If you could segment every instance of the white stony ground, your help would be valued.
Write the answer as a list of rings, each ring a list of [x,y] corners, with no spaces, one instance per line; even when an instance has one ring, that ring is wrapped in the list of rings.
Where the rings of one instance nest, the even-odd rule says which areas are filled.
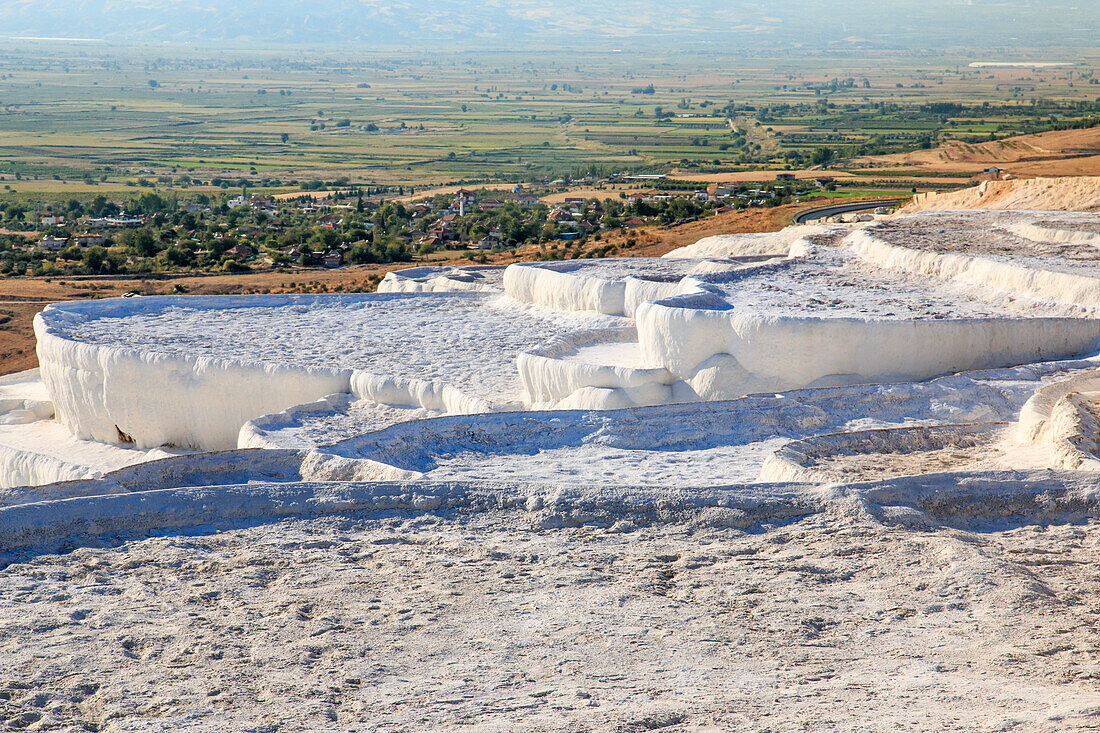
[[[1096,376],[1097,357],[954,375],[926,382],[798,390],[721,402],[628,410],[503,413],[439,417],[434,410],[385,406],[343,395],[250,422],[256,442],[299,450],[214,453],[147,465],[97,481],[8,490],[0,495],[0,729],[96,731],[470,730],[1037,731],[1100,728],[1100,491],[1095,472],[1048,470],[1050,446],[1021,437],[1014,423],[1035,390],[1070,376]],[[514,354],[561,334],[627,323],[621,319],[543,310],[490,294],[324,298],[310,307],[263,305],[214,311],[184,306],[66,325],[77,340],[169,353],[356,368],[396,377],[437,378],[502,402],[518,400]],[[880,269],[834,246],[812,259],[759,266],[754,274],[707,278],[735,309],[832,317],[919,318],[1061,315],[1061,305]],[[1034,240],[1005,228],[1035,215],[953,213],[874,224],[875,237],[906,246],[1048,264],[1050,269],[1100,275],[1100,248],[1085,240],[1098,229],[1095,218],[1044,212]],[[964,445],[880,440],[869,449],[814,456],[813,467],[861,483],[753,483],[768,458],[791,440],[839,446],[837,432],[991,421],[1006,426]],[[69,452],[33,379],[0,380],[0,463]],[[680,277],[698,263],[615,260],[577,265],[592,277]],[[581,347],[570,359],[622,367],[638,361],[634,344],[603,342]],[[709,255],[760,253],[767,236],[704,243]],[[362,481],[355,463],[396,472],[424,472],[426,480]],[[125,448],[103,446],[103,455],[85,450],[88,467],[124,465]],[[1094,414],[1067,438],[1099,445]],[[404,286],[429,286],[435,275],[425,270]],[[871,483],[901,473],[920,477]]]
[[[188,453],[184,450],[159,448],[144,450],[121,444],[107,444],[75,438],[64,426],[53,420],[42,420],[27,424],[8,425],[0,423],[0,464],[7,462],[10,455],[38,455],[72,467],[73,471],[82,477],[94,475],[142,462]],[[17,469],[5,468],[15,473]]]
[[[432,480],[477,480],[489,476],[501,480],[554,482],[561,481],[603,482],[614,485],[628,481],[642,485],[690,487],[712,485],[716,482],[729,483],[755,481],[765,458],[788,441],[782,436],[740,445],[729,445],[691,450],[624,449],[592,442],[521,453],[497,453],[460,449],[447,452],[434,458],[432,467],[425,476]]]
[[[747,277],[736,277],[724,282],[718,279],[710,282],[733,308],[769,315],[803,314],[821,318],[877,318],[893,320],[962,318],[1001,318],[1073,315],[1075,310],[1055,303],[1019,299],[991,289],[964,285],[928,276],[892,271],[869,264],[850,252],[821,246],[807,261],[789,261],[767,267]]]
[[[875,237],[891,244],[943,253],[959,253],[1020,264],[1046,270],[1095,277],[1100,276],[1100,248],[1086,242],[1062,242],[1037,239],[1037,230],[1089,234],[1097,227],[1097,216],[1073,212],[998,212],[972,211],[924,212],[879,222],[868,229]]]
[[[673,524],[620,532],[601,527],[531,529],[497,512],[472,519],[420,518],[295,520],[197,536],[166,536],[36,558],[0,571],[0,716],[12,729],[129,731],[388,730],[907,730],[1060,730],[1092,728],[1100,711],[1100,608],[1091,590],[1100,579],[1100,526],[1094,521],[971,532],[954,529],[904,530],[846,516],[824,514],[748,532]]]
[[[253,423],[262,435],[264,446],[294,449],[306,449],[325,446],[355,437],[364,433],[384,429],[397,424],[440,416],[439,412],[417,407],[397,407],[381,404],[365,399],[356,400],[349,395],[332,395],[314,410],[293,410],[274,416],[268,416]]]
[[[635,257],[619,257],[555,262],[541,265],[559,272],[569,273],[584,277],[608,280],[622,280],[628,277],[651,278],[670,281],[674,281],[702,270],[706,271],[712,268],[725,269],[735,269],[750,263],[743,261],[722,257],[709,262],[697,259],[682,259]],[[747,258],[751,261],[768,258]]]
[[[428,480],[569,481],[593,486],[628,485],[695,487],[754,480],[770,454],[791,440],[816,435],[880,428],[1015,420],[1023,404],[1039,386],[1080,371],[1084,362],[1067,362],[970,373],[919,384],[868,385],[751,396],[723,403],[665,406],[642,410],[603,413],[578,411],[452,417],[389,428],[338,443],[324,442],[322,450],[349,458],[364,458],[404,470],[422,472]],[[308,438],[330,427],[322,414],[313,419],[268,425],[270,440],[285,447],[311,447]],[[1002,467],[1033,467],[1015,443],[1004,448],[990,448],[989,460]],[[848,458],[850,480],[869,480],[883,477],[872,459]],[[942,469],[957,470],[974,462],[962,455]],[[897,457],[879,455],[880,461],[897,461]]]

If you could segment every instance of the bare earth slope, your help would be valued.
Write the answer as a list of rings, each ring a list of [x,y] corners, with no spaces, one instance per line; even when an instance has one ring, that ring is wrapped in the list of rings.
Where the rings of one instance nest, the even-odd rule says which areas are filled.
[[[976,186],[949,193],[931,192],[917,195],[911,204],[899,210],[899,214],[936,210],[967,209],[1100,211],[1100,176],[1085,177],[1041,178],[1023,180],[989,181]]]
[[[1017,136],[984,143],[970,143],[951,141],[933,149],[869,158],[864,161],[873,167],[902,167],[924,171],[979,173],[983,168],[994,165],[1009,168],[1014,174],[1027,176],[1086,175],[1100,173],[1100,127]]]

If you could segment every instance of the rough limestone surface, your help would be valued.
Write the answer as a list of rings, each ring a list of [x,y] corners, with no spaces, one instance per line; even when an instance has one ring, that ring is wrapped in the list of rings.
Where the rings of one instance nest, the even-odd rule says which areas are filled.
[[[684,514],[666,498],[663,522],[614,509],[605,518],[595,504],[581,518],[548,511],[487,510],[473,515],[413,512],[284,519],[196,533],[162,533],[21,559],[1,570],[0,712],[21,727],[107,730],[420,729],[536,730],[650,728],[767,730],[801,728],[860,729],[1050,730],[1088,727],[1100,702],[1094,646],[1098,617],[1091,593],[1100,530],[1094,520],[981,519],[963,510],[934,519],[898,521],[898,505],[878,516],[841,503],[827,512],[793,506],[772,518],[702,509]]]
[[[1096,567],[1100,552],[1100,216],[1090,214],[1089,181],[988,187],[949,198],[954,207],[980,202],[1040,209],[1044,190],[1081,210],[927,211],[850,227],[795,227],[777,234],[712,237],[666,257],[530,263],[501,268],[425,267],[390,274],[374,295],[137,298],[54,305],[36,319],[41,369],[0,378],[0,725],[6,729],[130,731],[429,730],[1062,730],[1094,727],[1100,704]]]

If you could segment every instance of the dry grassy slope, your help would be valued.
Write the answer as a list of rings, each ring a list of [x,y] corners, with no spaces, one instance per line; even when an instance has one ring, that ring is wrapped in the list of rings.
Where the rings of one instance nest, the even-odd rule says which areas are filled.
[[[603,244],[610,244],[618,247],[620,256],[654,257],[660,256],[674,249],[694,243],[706,237],[718,234],[756,233],[777,231],[791,224],[794,216],[797,212],[810,208],[814,204],[806,202],[766,209],[760,208],[726,212],[672,227],[650,226],[631,231],[611,233],[602,240]]]
[[[1100,176],[1084,177],[1037,178],[1024,180],[990,181],[954,192],[938,194],[934,192],[919,194],[912,203],[900,210],[900,214],[934,210],[963,209],[992,209],[1009,210],[1014,209],[1047,210],[1100,211]]]
[[[962,172],[978,173],[987,166],[996,165],[1007,168],[1017,175],[1077,175],[1100,174],[1100,128],[1058,131],[1008,138],[1002,140],[977,144],[952,141],[933,149],[864,159],[860,162],[874,168],[906,168],[923,171]]]

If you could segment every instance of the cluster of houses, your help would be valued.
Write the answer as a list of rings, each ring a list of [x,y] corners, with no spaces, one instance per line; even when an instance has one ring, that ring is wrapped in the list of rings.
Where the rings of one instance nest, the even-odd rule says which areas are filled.
[[[750,206],[764,206],[779,195],[774,189],[754,188],[740,190],[737,186],[712,183],[704,190],[696,191],[694,196],[697,200],[724,203],[732,202],[735,198]],[[817,187],[824,189],[834,184],[834,178],[829,176],[823,176],[813,179]],[[797,180],[794,173],[781,173],[776,175],[776,181],[780,183],[792,182]],[[727,206],[721,206],[715,210],[717,214],[731,209]]]
[[[127,216],[123,213],[118,216],[86,219],[85,222],[89,227],[98,228],[134,228],[142,226],[147,223],[151,217],[143,216]]]
[[[61,237],[48,234],[39,239],[38,247],[42,252],[58,252],[71,245],[88,246],[102,246],[107,238],[103,230],[139,227],[147,223],[151,217],[129,216],[123,213],[116,216],[100,217],[81,217],[80,224],[90,230],[96,230],[73,235],[69,237]],[[47,212],[39,217],[40,225],[45,228],[65,225],[65,215],[59,213]]]
[[[408,234],[422,245],[438,248],[452,245],[460,238],[454,226],[458,218],[475,211],[491,211],[503,208],[508,202],[527,208],[532,208],[541,204],[538,194],[517,187],[501,198],[492,197],[480,198],[475,192],[464,189],[455,192],[449,207],[435,212],[429,204],[419,204],[411,207],[414,217],[435,213],[440,216],[426,232],[415,229]],[[563,240],[579,239],[600,225],[591,223],[592,219],[602,218],[605,212],[599,204],[589,205],[589,201],[582,197],[574,197],[550,208],[546,220],[564,228],[558,235]],[[504,237],[500,232],[492,231],[480,239],[466,244],[466,248],[472,250],[491,250],[504,244]],[[629,222],[634,226],[644,224],[640,218]]]
[[[565,228],[557,234],[559,238],[568,241],[583,237],[594,229],[602,228],[602,225],[593,224],[592,220],[602,219],[606,213],[604,207],[598,203],[590,204],[587,199],[580,197],[568,197],[560,204],[555,206],[548,212],[547,220]],[[634,228],[644,225],[645,221],[640,218],[632,218],[623,223],[624,228]]]
[[[80,219],[84,224],[93,228],[129,228],[141,226],[149,221],[149,217],[135,216],[129,216],[121,214],[116,216],[100,217],[87,217]],[[47,212],[39,217],[39,222],[42,227],[62,226],[65,222],[65,215],[51,212]]]
[[[254,211],[262,211],[266,213],[270,216],[275,216],[278,212],[278,207],[275,202],[271,197],[255,195],[248,197],[242,194],[230,199],[226,202],[227,208],[232,209],[247,206]]]
[[[481,198],[474,191],[459,189],[453,195],[449,206],[437,211],[428,203],[418,203],[408,207],[414,222],[418,219],[434,215],[440,215],[425,231],[415,227],[403,240],[414,241],[419,245],[435,249],[451,246],[461,238],[454,225],[458,218],[477,211],[493,211],[501,209],[509,202],[528,208],[537,206],[540,201],[538,196],[517,186],[509,193],[502,193],[500,198],[493,196]],[[503,245],[504,239],[502,233],[494,231],[479,240],[470,242],[465,246],[471,250],[489,250]]]
[[[106,235],[99,233],[94,233],[90,232],[66,237],[58,237],[51,235],[46,235],[39,240],[38,246],[41,251],[50,252],[58,252],[66,248],[72,244],[84,247],[97,246],[103,246],[106,240]]]
[[[506,202],[513,202],[524,207],[533,207],[539,205],[539,196],[531,192],[526,192],[519,186],[513,188],[511,194],[504,194],[505,200],[492,197],[480,199],[475,192],[464,189],[460,189],[454,193],[449,213],[455,213],[461,216],[476,210],[485,211],[497,210],[503,208]]]
[[[319,255],[319,259],[322,265],[327,268],[338,268],[344,263],[347,252],[355,245],[366,244],[365,242],[355,242],[342,244]],[[281,254],[290,260],[297,260],[301,253],[300,249],[294,246],[281,250]],[[248,254],[241,253],[241,257],[246,258],[252,255],[252,249],[246,245],[237,245],[248,250]],[[265,257],[264,262],[269,265],[274,265],[274,260],[269,257]],[[233,256],[233,250],[227,250],[226,254]]]

